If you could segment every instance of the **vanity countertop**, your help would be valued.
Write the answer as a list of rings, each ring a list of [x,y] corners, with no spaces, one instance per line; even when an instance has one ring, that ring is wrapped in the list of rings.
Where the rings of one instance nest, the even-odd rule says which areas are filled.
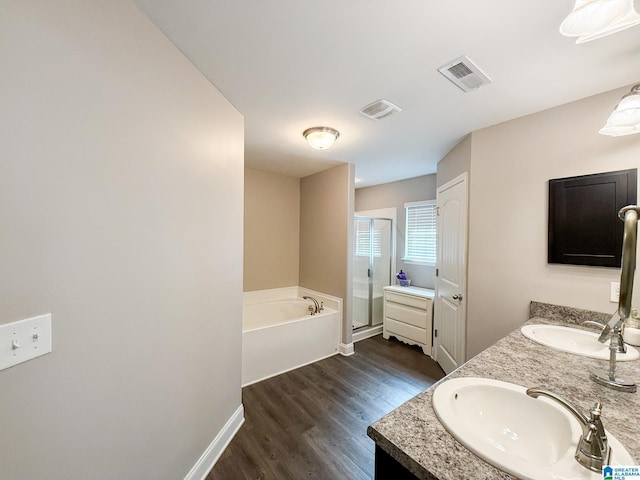
[[[420,479],[437,480],[482,479],[491,480],[516,478],[497,469],[480,459],[454,439],[445,429],[436,417],[431,401],[433,391],[441,383],[455,377],[480,377],[497,379],[528,387],[541,387],[551,390],[567,399],[583,412],[587,412],[597,400],[603,404],[603,424],[625,446],[636,462],[640,462],[640,393],[630,393],[618,392],[598,385],[589,379],[589,371],[596,367],[607,368],[608,361],[591,359],[555,350],[538,344],[528,339],[517,329],[423,392],[419,394],[368,427],[368,434],[383,450]],[[619,374],[634,379],[640,386],[640,361],[618,363]],[[559,321],[542,318],[532,318],[527,323],[564,324]]]
[[[423,287],[408,286],[406,287],[394,285],[395,286],[386,286],[382,288],[386,291],[389,291],[411,295],[419,296],[421,297],[433,299],[435,295],[435,291],[431,289],[421,288]]]

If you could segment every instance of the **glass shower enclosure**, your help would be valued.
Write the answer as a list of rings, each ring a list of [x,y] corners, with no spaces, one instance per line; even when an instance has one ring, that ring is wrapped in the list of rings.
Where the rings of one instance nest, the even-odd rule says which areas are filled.
[[[357,330],[375,326],[382,324],[383,316],[383,287],[391,284],[392,264],[392,219],[358,216],[354,216],[353,291],[353,329]]]

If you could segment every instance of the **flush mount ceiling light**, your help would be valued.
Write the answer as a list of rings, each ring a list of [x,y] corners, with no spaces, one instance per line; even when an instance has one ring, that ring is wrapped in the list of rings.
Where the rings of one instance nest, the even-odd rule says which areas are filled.
[[[303,135],[311,147],[318,150],[324,150],[330,148],[335,142],[340,135],[338,131],[329,127],[313,127],[304,131]]]
[[[611,136],[622,136],[640,133],[640,83],[633,86],[630,92],[623,97],[607,120],[607,124],[598,132],[601,134]]]
[[[575,43],[583,43],[609,35],[640,24],[640,16],[634,9],[633,0],[576,0],[573,10],[563,22],[560,27],[560,33],[566,36],[579,37]]]

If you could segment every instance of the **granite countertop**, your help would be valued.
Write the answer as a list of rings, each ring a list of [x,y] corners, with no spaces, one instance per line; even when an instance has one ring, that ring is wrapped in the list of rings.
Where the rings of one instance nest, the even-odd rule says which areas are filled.
[[[481,377],[501,380],[528,387],[542,387],[553,391],[571,402],[582,412],[587,412],[597,400],[603,404],[603,424],[625,446],[636,462],[640,461],[640,395],[615,391],[599,385],[589,379],[589,373],[594,367],[607,368],[608,361],[592,359],[558,351],[538,344],[528,339],[517,329],[432,386],[368,427],[367,433],[381,448],[420,479],[437,480],[482,479],[491,480],[516,478],[499,470],[480,459],[454,439],[444,428],[437,418],[431,403],[433,391],[441,383],[455,377]],[[640,384],[640,360],[618,363],[619,374],[633,379]],[[557,313],[546,318],[532,318],[526,323],[577,324],[576,315],[566,314],[563,321],[559,319]]]

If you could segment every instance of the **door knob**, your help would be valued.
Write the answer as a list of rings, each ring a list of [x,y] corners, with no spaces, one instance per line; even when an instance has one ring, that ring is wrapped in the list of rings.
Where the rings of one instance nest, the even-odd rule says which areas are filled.
[[[462,300],[462,294],[456,294],[451,297],[455,300],[463,301]]]

